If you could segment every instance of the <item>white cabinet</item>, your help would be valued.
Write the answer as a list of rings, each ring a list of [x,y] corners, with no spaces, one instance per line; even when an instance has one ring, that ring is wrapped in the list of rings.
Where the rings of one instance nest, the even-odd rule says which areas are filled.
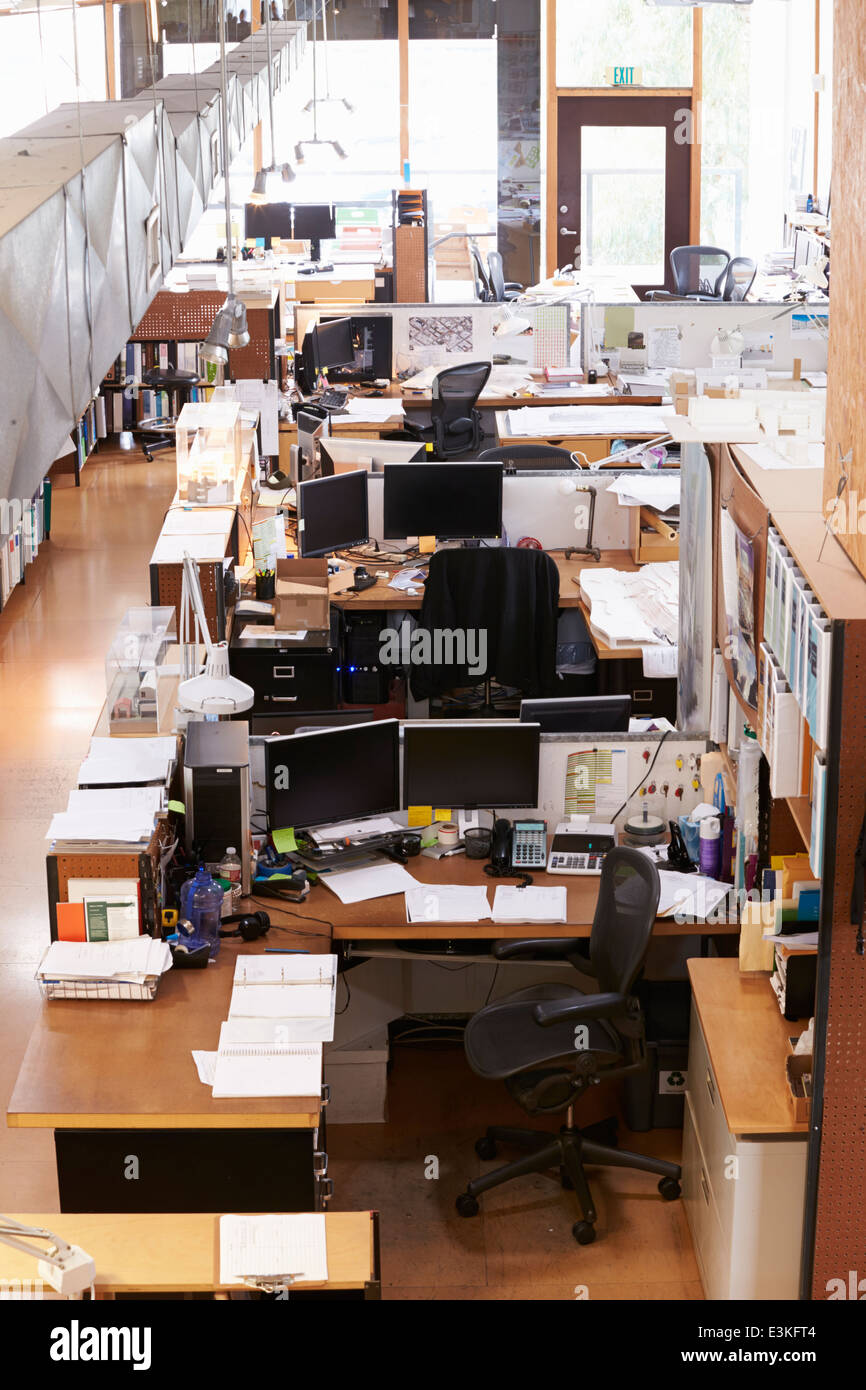
[[[698,1014],[693,1004],[683,1142],[683,1198],[707,1299],[796,1299],[798,1295],[807,1148],[805,1135],[738,1136],[730,1134]]]

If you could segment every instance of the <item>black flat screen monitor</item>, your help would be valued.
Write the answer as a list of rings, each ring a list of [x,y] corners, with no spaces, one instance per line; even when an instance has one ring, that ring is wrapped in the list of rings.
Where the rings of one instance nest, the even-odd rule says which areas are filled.
[[[404,725],[404,805],[443,806],[460,809],[534,807],[538,804],[540,730],[537,725],[515,722],[485,724],[463,720],[429,720],[424,725]]]
[[[393,322],[390,314],[352,314],[350,319],[353,339],[353,360],[345,365],[335,366],[328,376],[332,382],[371,381],[377,379],[390,379],[392,375],[393,343]],[[319,318],[319,327],[333,321],[333,316],[323,315]]]
[[[311,346],[313,361],[318,371],[344,366],[354,363],[355,353],[352,320],[346,316],[319,323],[306,335],[312,339]]]
[[[336,236],[335,213],[334,206],[327,204],[294,204],[294,238],[316,242],[326,239],[332,239]]]
[[[266,744],[267,814],[270,829],[305,828],[394,812],[399,809],[399,720],[381,720],[343,728],[273,739]]]
[[[273,238],[292,240],[292,206],[288,203],[269,202],[260,204],[251,203],[245,204],[245,239],[264,239],[266,248],[270,247]]]
[[[367,474],[365,469],[302,482],[298,485],[298,534],[300,553],[303,558],[326,555],[339,549],[366,543],[369,538]]]
[[[409,536],[435,536],[441,539],[468,539],[499,538],[502,532],[502,501],[503,467],[501,463],[431,463],[386,464],[384,468],[383,533],[385,539],[400,539]]]
[[[522,700],[520,708],[520,720],[539,724],[543,732],[558,732],[583,734],[628,732],[633,700],[630,695],[602,696]]]

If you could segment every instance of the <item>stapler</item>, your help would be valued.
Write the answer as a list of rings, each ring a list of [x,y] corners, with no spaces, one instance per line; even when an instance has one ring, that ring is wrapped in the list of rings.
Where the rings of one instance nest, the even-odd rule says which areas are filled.
[[[671,869],[683,873],[687,873],[695,871],[697,867],[688,854],[684,838],[679,825],[674,819],[669,822],[670,840],[668,848],[667,861]]]

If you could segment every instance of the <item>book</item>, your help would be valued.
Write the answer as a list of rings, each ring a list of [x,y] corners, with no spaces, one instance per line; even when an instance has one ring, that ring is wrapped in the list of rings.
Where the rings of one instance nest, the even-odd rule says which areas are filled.
[[[249,1040],[238,1036],[237,1028],[229,1021],[222,1024],[213,1085],[213,1098],[319,1096],[321,1091],[322,1071],[322,1042],[307,1043]]]

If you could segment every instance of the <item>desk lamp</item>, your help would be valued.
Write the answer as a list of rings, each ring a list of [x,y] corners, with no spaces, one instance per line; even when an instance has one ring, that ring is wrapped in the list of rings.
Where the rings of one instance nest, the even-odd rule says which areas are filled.
[[[608,455],[600,460],[587,462],[588,470],[594,472],[609,464],[619,464],[629,459],[638,457],[641,453],[673,443],[671,434],[664,434],[647,441],[639,443],[627,448]],[[579,455],[579,451],[575,451],[572,458]]]
[[[189,553],[185,551],[183,559],[180,644],[184,672],[195,659],[199,642],[203,640],[207,654],[204,673],[184,679],[178,687],[177,698],[181,709],[210,716],[230,715],[249,709],[254,702],[255,693],[252,687],[232,676],[229,671],[228,645],[225,641],[214,644],[211,639],[205,614],[198,570]],[[189,640],[190,608],[195,620],[195,645],[191,648]]]
[[[56,1291],[67,1298],[77,1298],[89,1287],[92,1293],[96,1273],[94,1260],[78,1246],[71,1246],[56,1234],[44,1228],[28,1227],[9,1218],[0,1216],[0,1242],[37,1258],[37,1274]],[[49,1241],[49,1247],[44,1252],[32,1241]]]

